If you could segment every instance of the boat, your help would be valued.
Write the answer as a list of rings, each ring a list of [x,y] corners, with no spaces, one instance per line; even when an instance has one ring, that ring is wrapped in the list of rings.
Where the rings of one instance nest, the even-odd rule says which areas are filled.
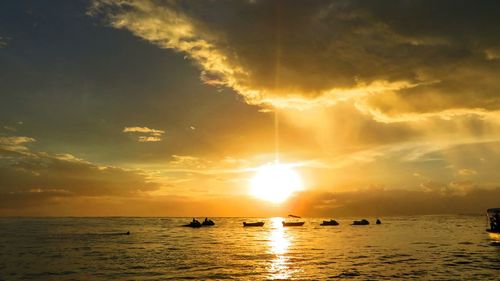
[[[252,223],[243,222],[243,226],[246,227],[261,227],[266,223],[262,222],[250,222]]]
[[[288,217],[295,218],[302,218],[300,216],[296,216],[296,215],[289,214]]]
[[[491,208],[487,210],[488,223],[489,221],[490,228],[486,230],[492,238],[496,239],[500,239],[500,208]]]
[[[300,226],[304,225],[305,222],[288,222],[282,221],[282,225],[285,227],[296,226]]]
[[[201,225],[204,226],[214,226],[215,224],[212,220],[205,218],[205,219]]]
[[[357,220],[359,221],[354,220],[352,225],[369,225],[369,221],[365,220],[367,219],[363,219],[361,220]]]
[[[184,227],[198,228],[202,226],[202,224],[197,220],[193,219],[194,220],[189,223],[190,224],[181,225]]]
[[[319,225],[324,226],[336,226],[340,224],[335,220],[332,219],[328,221],[324,221]]]
[[[380,219],[377,219],[376,222],[377,226],[378,225],[382,223]]]

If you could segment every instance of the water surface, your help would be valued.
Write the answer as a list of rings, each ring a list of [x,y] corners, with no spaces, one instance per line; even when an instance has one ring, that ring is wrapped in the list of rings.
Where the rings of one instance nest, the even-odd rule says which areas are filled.
[[[500,280],[500,244],[494,242],[485,232],[486,225],[484,216],[411,216],[382,218],[382,225],[356,226],[349,225],[354,218],[339,218],[340,226],[318,226],[324,218],[306,218],[304,227],[282,228],[280,218],[213,218],[217,226],[197,229],[178,227],[191,218],[0,218],[0,279],[5,280],[82,280],[139,280],[226,279],[247,280],[292,279],[407,280],[412,278],[427,280]],[[266,222],[265,227],[243,228],[242,222],[262,220]],[[131,235],[118,235],[129,230]],[[376,218],[368,218],[373,223]]]

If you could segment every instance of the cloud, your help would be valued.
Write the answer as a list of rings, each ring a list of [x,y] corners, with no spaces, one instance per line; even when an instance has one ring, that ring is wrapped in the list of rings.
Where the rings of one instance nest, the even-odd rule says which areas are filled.
[[[158,189],[160,184],[152,180],[146,171],[135,169],[126,169],[110,166],[97,165],[69,154],[59,154],[53,155],[42,152],[34,152],[24,145],[35,140],[28,137],[12,136],[14,137],[0,137],[0,179],[0,210],[22,208],[26,206],[50,204],[54,202],[64,200],[69,197],[98,197],[109,196],[120,197],[141,196]]]
[[[154,136],[160,136],[165,133],[163,130],[151,129],[147,127],[125,127],[123,130],[123,132],[128,132],[145,133],[150,134]]]
[[[207,161],[194,156],[184,155],[172,155],[172,161],[169,162],[169,166],[176,168],[193,169],[204,169],[208,168],[209,161],[208,163]]]
[[[477,175],[477,171],[473,169],[461,169],[458,171],[458,175],[463,176],[472,176]]]
[[[0,152],[5,151],[15,152],[22,153],[29,153],[29,148],[25,145],[32,142],[33,142],[37,141],[36,140],[32,138],[23,136],[0,136]]]
[[[162,140],[162,138],[161,138],[165,132],[166,131],[155,129],[151,129],[147,127],[125,127],[122,132],[126,133],[130,133],[141,134],[143,135],[138,136],[137,140],[140,142],[158,142]]]
[[[252,104],[300,108],[321,105],[331,105],[343,100],[353,100],[358,108],[383,120],[412,120],[419,116],[478,114],[496,113],[500,108],[500,84],[496,75],[500,70],[500,40],[497,35],[500,31],[497,15],[500,10],[500,4],[495,1],[458,3],[454,1],[399,1],[394,3],[362,1],[186,1],[180,2],[145,0],[95,0],[89,13],[104,15],[112,26],[130,31],[137,36],[162,47],[180,52],[200,66],[202,80],[208,84],[232,88]]]
[[[4,129],[12,132],[16,132],[18,130],[16,128],[8,126],[3,126]]]
[[[486,189],[475,186],[468,183],[433,184],[438,188],[422,190],[404,190],[400,189],[392,190],[381,188],[371,188],[346,192],[305,192],[298,194],[287,203],[289,210],[308,216],[330,216],[334,214],[338,216],[372,216],[405,215],[448,214],[466,213],[471,214],[482,214],[488,207],[500,205],[500,187]],[[446,192],[441,188],[446,186]],[[456,191],[451,189],[461,189]]]
[[[139,142],[158,142],[162,140],[160,137],[148,136],[139,136],[138,139]]]

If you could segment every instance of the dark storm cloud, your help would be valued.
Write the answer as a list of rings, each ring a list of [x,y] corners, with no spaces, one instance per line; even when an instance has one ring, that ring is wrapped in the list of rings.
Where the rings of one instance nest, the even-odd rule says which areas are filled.
[[[105,166],[100,166],[77,158],[69,154],[50,155],[42,152],[33,152],[26,145],[30,142],[34,142],[34,139],[25,137],[0,137],[0,159],[2,159],[0,170],[0,208],[21,207],[25,205],[42,205],[57,198],[65,197],[94,196],[134,196],[144,192],[156,190],[160,185],[149,180],[147,175],[137,170],[128,170],[120,168]]]
[[[449,112],[465,113],[472,112],[479,113],[498,110],[500,106],[499,92],[500,84],[496,78],[500,70],[500,24],[497,16],[500,12],[500,4],[495,1],[234,1],[156,1],[152,0],[134,1],[96,0],[90,11],[94,14],[104,14],[113,26],[130,30],[136,35],[163,47],[183,52],[202,67],[202,78],[208,83],[233,88],[251,103],[269,103],[279,106],[301,106],[319,103],[330,104],[342,99],[354,98],[360,109],[389,118],[405,114],[419,114]]]

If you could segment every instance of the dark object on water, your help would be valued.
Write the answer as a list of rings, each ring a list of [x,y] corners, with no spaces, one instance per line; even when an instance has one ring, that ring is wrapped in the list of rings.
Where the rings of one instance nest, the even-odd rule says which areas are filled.
[[[193,218],[193,219],[189,224],[181,225],[184,227],[198,228],[202,226],[202,224],[197,220]]]
[[[266,223],[262,222],[255,222],[251,223],[243,222],[243,226],[246,227],[261,227]]]
[[[202,226],[212,226],[216,224],[211,220],[210,220],[207,218],[206,217],[202,224]]]
[[[201,223],[197,222],[195,223],[191,222],[191,223],[183,225],[181,226],[186,227],[197,228],[201,227]]]
[[[288,222],[282,221],[282,224],[284,227],[289,226],[300,226],[304,225],[305,222]]]
[[[201,224],[197,225],[199,224],[188,223],[190,224],[181,225],[184,227],[198,228],[201,227]]]
[[[377,219],[376,222],[376,224],[381,224],[381,220],[379,219]]]
[[[369,221],[365,220],[367,219],[363,219],[358,221],[353,221],[353,224],[351,225],[369,225]]]
[[[495,233],[500,234],[500,208],[492,208],[487,210],[487,215],[490,227],[490,229],[485,230],[490,233]]]
[[[128,230],[125,235],[130,235],[130,232]]]
[[[329,221],[322,221],[324,222],[319,225],[323,226],[336,226],[340,224],[336,221],[332,219]]]
[[[487,214],[488,220],[490,227],[490,229],[486,229],[486,230],[491,238],[495,240],[500,241],[500,208],[492,208],[487,210]]]
[[[295,218],[302,218],[300,216],[296,216],[296,215],[289,214],[288,217]]]

